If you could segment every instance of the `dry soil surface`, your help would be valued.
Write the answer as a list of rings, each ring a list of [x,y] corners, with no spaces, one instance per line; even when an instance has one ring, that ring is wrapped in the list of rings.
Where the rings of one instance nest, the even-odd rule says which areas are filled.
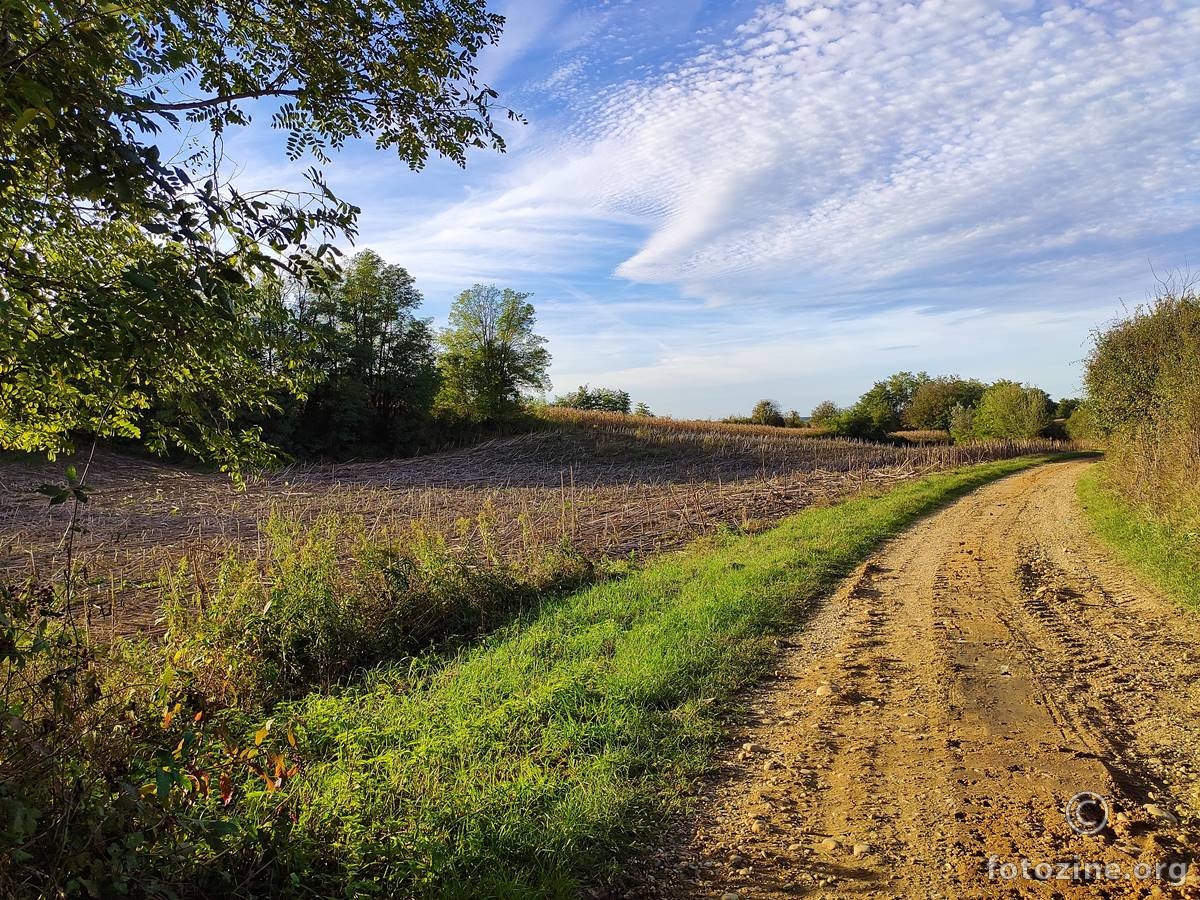
[[[680,820],[641,868],[635,896],[680,897],[1200,897],[1200,868],[1181,880],[1182,866],[1200,857],[1200,618],[1177,607],[1120,566],[1090,539],[1074,489],[1086,461],[1034,468],[985,487],[932,516],[883,548],[788,642],[776,676],[748,697],[750,716],[697,794],[694,813]],[[1073,832],[1063,812],[1070,797],[1081,791],[1094,791],[1112,805],[1108,826],[1093,837]]]

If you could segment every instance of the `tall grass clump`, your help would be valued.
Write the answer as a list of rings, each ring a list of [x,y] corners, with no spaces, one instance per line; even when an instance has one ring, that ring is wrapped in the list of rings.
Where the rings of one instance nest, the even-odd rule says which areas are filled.
[[[236,550],[226,556],[211,583],[194,576],[185,562],[162,576],[167,645],[204,679],[209,696],[225,695],[230,704],[260,706],[316,688],[327,689],[364,667],[471,640],[532,607],[544,592],[576,586],[592,575],[592,563],[566,547],[498,548],[492,538],[492,517],[486,507],[476,518],[459,520],[456,541],[416,520],[394,535],[368,534],[360,519],[328,514],[309,524],[273,514],[263,527],[259,554]]]
[[[1176,277],[1162,283],[1155,299],[1125,319],[1097,333],[1086,367],[1088,405],[1095,429],[1099,430],[1108,459],[1105,469],[1107,485],[1126,502],[1186,531],[1195,531],[1200,521],[1200,299],[1192,282]]]

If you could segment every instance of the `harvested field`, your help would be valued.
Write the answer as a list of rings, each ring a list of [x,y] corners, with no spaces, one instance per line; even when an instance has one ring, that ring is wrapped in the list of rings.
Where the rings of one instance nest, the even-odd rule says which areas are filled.
[[[642,556],[675,548],[720,528],[758,529],[806,506],[829,503],[864,489],[968,463],[1064,448],[1048,441],[962,446],[893,446],[814,436],[804,430],[675,421],[593,413],[572,413],[553,428],[430,457],[321,466],[297,466],[251,478],[245,491],[237,491],[225,476],[98,451],[89,470],[90,501],[81,507],[73,555],[93,618],[122,633],[155,629],[157,572],[186,556],[202,575],[233,547],[256,553],[259,523],[274,513],[309,521],[326,512],[362,518],[370,533],[401,535],[417,521],[462,545],[490,543],[510,559],[565,542],[592,558]],[[48,575],[65,567],[69,507],[47,507],[37,485],[60,478],[61,462],[9,461],[0,465],[0,574],[10,579]]]

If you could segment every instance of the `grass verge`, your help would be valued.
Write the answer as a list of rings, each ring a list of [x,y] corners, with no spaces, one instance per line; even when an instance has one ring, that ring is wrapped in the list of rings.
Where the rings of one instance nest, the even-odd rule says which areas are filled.
[[[1078,482],[1078,494],[1091,527],[1100,538],[1115,550],[1121,558],[1171,597],[1187,607],[1200,611],[1200,536],[1194,533],[1183,533],[1122,501],[1104,486],[1102,466],[1093,466],[1086,470]]]
[[[382,667],[340,695],[314,694],[276,711],[294,721],[308,762],[280,863],[293,872],[304,872],[304,890],[324,895],[571,896],[581,881],[600,878],[653,832],[704,766],[722,735],[720,710],[770,663],[776,635],[797,627],[816,602],[870,552],[921,516],[982,484],[1048,460],[1043,455],[983,464],[906,483],[884,494],[802,512],[759,536],[726,536],[654,563],[638,573],[562,597],[437,669]]]

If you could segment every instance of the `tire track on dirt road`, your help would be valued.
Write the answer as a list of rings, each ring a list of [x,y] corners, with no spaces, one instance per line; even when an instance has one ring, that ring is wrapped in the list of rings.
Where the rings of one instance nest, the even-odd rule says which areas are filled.
[[[1200,618],[1173,605],[1111,560],[1088,536],[1074,488],[1086,460],[1040,466],[986,486],[915,526],[874,554],[790,643],[776,676],[748,696],[750,716],[697,794],[694,814],[679,821],[644,865],[633,895],[673,897],[1111,897],[1200,896],[1200,866],[1180,885],[1180,869],[1200,854]],[[1109,827],[1092,837],[1072,832],[1062,811],[1069,797],[1082,789],[1100,793],[1113,804]]]

